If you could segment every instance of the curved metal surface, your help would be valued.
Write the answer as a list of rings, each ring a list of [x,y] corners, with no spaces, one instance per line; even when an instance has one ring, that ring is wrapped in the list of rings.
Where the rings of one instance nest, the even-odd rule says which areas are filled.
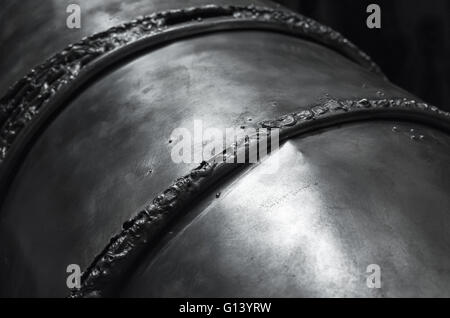
[[[71,45],[32,70],[22,79],[14,85],[0,101],[0,162],[4,160],[12,144],[19,134],[35,136],[42,123],[56,111],[66,104],[72,95],[89,80],[118,61],[132,55],[136,52],[182,38],[214,31],[240,29],[256,29],[281,32],[311,39],[334,48],[373,71],[379,72],[378,68],[367,55],[335,31],[301,15],[266,8],[207,5],[200,7],[167,11],[140,18],[87,38],[78,43]],[[41,112],[43,107],[46,113],[40,116],[40,121],[34,119],[32,127],[27,130],[27,123],[31,121]],[[29,141],[25,138],[19,138],[18,144],[24,147]],[[18,155],[9,162],[16,162]],[[14,153],[21,152],[16,148]],[[50,105],[45,105],[50,101]]]
[[[236,162],[239,152],[244,152],[250,148],[257,148],[259,140],[270,137],[258,134],[254,136],[247,136],[217,156],[205,162],[185,176],[179,179],[166,190],[158,196],[135,217],[124,224],[122,232],[115,236],[84,273],[81,289],[74,292],[75,297],[95,297],[110,296],[118,291],[125,278],[134,272],[139,264],[137,260],[143,258],[155,244],[155,240],[167,230],[167,225],[182,213],[187,211],[189,206],[201,194],[217,181],[238,168],[240,164],[230,164],[228,160]],[[265,121],[260,124],[261,128],[280,128],[280,141],[321,128],[352,121],[383,118],[396,119],[408,119],[432,125],[446,132],[450,132],[450,113],[444,112],[433,106],[406,100],[379,100],[371,101],[364,99],[357,102],[353,101],[340,101],[330,100],[323,104],[273,120]],[[423,140],[425,136],[414,136],[413,140],[418,139]],[[225,162],[224,155],[229,157]]]
[[[3,0],[0,15],[0,41],[6,49],[0,51],[0,69],[4,70],[0,77],[0,91],[2,95],[13,84],[28,73],[34,67],[40,64],[51,56],[63,50],[70,44],[79,42],[83,38],[106,30],[110,28],[130,21],[139,16],[143,16],[162,11],[213,4],[241,6],[252,5],[270,7],[279,9],[283,8],[270,1],[261,0],[143,0],[49,0],[38,2],[34,0],[23,0],[19,2],[12,0]],[[69,4],[77,4],[81,7],[82,20],[80,29],[69,29],[66,25],[67,14],[66,9]],[[33,54],[24,54],[24,52],[33,52]],[[20,63],[16,60],[20,56]]]
[[[212,291],[209,295],[306,296],[367,294],[353,279],[349,285],[329,274],[312,276],[314,268],[326,268],[333,257],[340,265],[332,272],[351,279],[360,278],[358,270],[372,256],[384,259],[390,278],[399,267],[392,255],[407,255],[412,265],[382,295],[401,295],[415,287],[447,294],[448,273],[438,263],[447,264],[446,249],[448,221],[444,212],[450,206],[444,195],[448,188],[448,136],[430,126],[448,130],[448,114],[418,101],[410,94],[394,86],[377,73],[360,66],[333,50],[311,42],[311,38],[325,36],[326,44],[337,43],[370,67],[370,60],[332,30],[286,11],[241,7],[249,2],[235,0],[199,9],[177,10],[144,18],[84,40],[85,47],[72,47],[44,65],[63,61],[66,68],[63,75],[48,67],[42,68],[43,82],[35,71],[25,82],[35,87],[29,91],[19,84],[3,101],[11,102],[2,120],[15,117],[20,125],[9,130],[17,134],[30,118],[32,124],[18,137],[1,168],[5,199],[0,216],[0,294],[8,296],[67,296],[66,266],[74,263],[88,269],[80,296],[117,295],[124,283],[126,288],[122,295],[155,296],[159,286],[160,296],[201,295],[202,291]],[[282,127],[283,138],[293,138],[277,154],[286,160],[297,159],[305,144],[311,156],[307,169],[295,162],[284,166],[279,178],[267,178],[272,203],[255,194],[254,180],[261,181],[260,169],[271,162],[272,156],[231,185],[214,185],[215,181],[225,179],[236,167],[205,164],[195,171],[196,164],[174,164],[169,157],[173,144],[168,141],[174,128],[191,126],[193,119],[201,119],[209,127],[220,128],[247,126],[257,122],[269,127]],[[416,122],[402,125],[422,131],[425,139],[413,140],[406,130],[397,134],[388,130],[389,124],[367,122],[304,137],[295,136],[332,125],[375,118]],[[331,232],[343,248],[322,263],[309,246],[325,232],[324,249],[328,253]],[[342,231],[338,214],[342,209],[334,205],[324,212],[321,206],[331,204],[333,187],[340,187],[335,193],[349,209],[342,217],[358,234]],[[263,244],[253,250],[252,259],[243,258],[246,271],[261,266],[241,283],[237,271],[242,263],[226,246],[233,247],[234,253],[247,253],[264,240],[268,240],[267,250]],[[378,200],[391,204],[395,230],[375,211],[363,205]],[[417,229],[410,226],[425,218],[425,205],[433,208],[434,218],[418,230],[416,246],[402,245]],[[228,227],[216,229],[225,212],[218,204],[232,202],[236,187],[248,191],[230,206]],[[424,256],[431,259],[428,286],[422,279],[415,285],[406,280],[423,269]],[[115,9],[124,20],[148,2],[133,1]],[[217,230],[209,248],[202,244],[190,255],[175,257],[184,247],[193,247],[208,234]],[[363,229],[366,221],[398,245],[391,248]],[[225,194],[213,202],[208,197],[198,205],[193,198],[215,187]],[[348,191],[364,182],[365,178],[375,194],[370,202],[363,193]],[[189,216],[177,227],[175,239],[163,233],[181,213]],[[352,262],[353,240],[365,236],[368,242]],[[30,113],[37,100],[48,103],[48,110],[61,110],[57,117],[50,111]],[[211,246],[224,255],[211,254],[216,261],[211,268],[201,267]],[[269,226],[281,203],[287,201],[285,214],[273,228]],[[175,2],[154,1],[147,8],[177,9]],[[93,1],[92,12],[100,13],[102,24],[111,16],[98,8],[102,1]],[[306,220],[322,216],[320,227],[313,232]],[[255,197],[257,201],[241,224],[244,206]],[[307,256],[312,257],[295,280],[292,275]],[[408,173],[418,178],[410,192],[406,190]],[[11,162],[18,168],[16,177],[5,187],[5,176],[15,175]],[[280,243],[273,242],[284,233],[293,235]],[[299,200],[309,202],[305,209],[296,210]],[[91,51],[93,38],[98,40],[98,52]],[[38,97],[41,91],[50,91],[54,83],[55,92]],[[109,241],[126,220],[124,227],[124,231]],[[62,36],[58,44],[63,43],[76,34]],[[299,236],[307,239],[305,244],[293,243]],[[262,204],[262,219],[254,218]],[[354,165],[361,176],[353,175],[350,170]],[[284,246],[285,254],[276,254],[279,246]],[[408,193],[415,197],[403,206]],[[430,166],[442,169],[442,174],[430,170]],[[20,166],[15,159],[26,153]],[[399,175],[398,186],[389,178]],[[205,214],[212,222],[199,222]],[[427,187],[437,191],[419,194]],[[138,264],[147,257],[147,262],[138,270]],[[131,282],[123,281],[131,275],[137,275]],[[400,164],[401,153],[409,160]],[[266,289],[260,286],[266,278],[268,282]],[[423,252],[432,242],[437,246]],[[215,269],[223,269],[223,274],[216,275]],[[229,235],[236,233],[235,245]],[[194,185],[194,189],[185,191],[188,184]],[[372,154],[375,162],[365,162]],[[180,270],[176,262],[188,266]],[[173,273],[172,278],[157,275]],[[113,44],[107,51],[102,44]],[[257,231],[260,224],[268,231]],[[188,219],[200,215],[194,223]],[[176,286],[186,288],[180,294]],[[145,210],[135,218],[134,212]],[[119,2],[111,1],[111,9]],[[156,197],[148,207],[148,199]],[[189,4],[205,3],[190,0]]]
[[[202,202],[195,205],[177,226],[166,232],[160,243],[135,272],[120,294],[124,297],[450,297],[450,229],[449,209],[450,168],[450,135],[426,126],[407,122],[388,121],[355,123],[314,132],[290,139],[264,161],[247,172],[234,177],[226,184],[218,184]],[[366,268],[372,263],[381,266],[381,289],[368,289]],[[422,140],[410,138],[415,134],[423,134]]]
[[[387,97],[413,97],[374,74],[329,49],[294,37],[273,33],[247,31],[217,33],[179,41],[142,56],[111,72],[85,90],[47,128],[32,147],[12,184],[2,207],[0,229],[15,229],[7,239],[20,247],[5,246],[3,251],[11,261],[5,265],[12,276],[28,277],[29,285],[14,284],[15,295],[67,296],[65,267],[75,262],[85,269],[126,220],[130,218],[152,198],[165,189],[178,177],[187,174],[197,164],[174,164],[169,156],[172,146],[169,142],[171,132],[178,127],[191,127],[193,119],[201,119],[209,127],[225,128],[247,125],[249,116],[256,122],[286,114],[315,103],[329,94],[337,98],[359,99],[365,97],[377,98],[381,91]],[[52,220],[39,229],[35,227],[42,220]]]

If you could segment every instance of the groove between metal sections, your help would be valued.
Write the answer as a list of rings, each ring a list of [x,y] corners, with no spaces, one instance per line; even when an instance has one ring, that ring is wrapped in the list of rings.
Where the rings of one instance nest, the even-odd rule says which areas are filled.
[[[10,88],[4,97],[0,99],[0,206],[11,183],[27,152],[53,117],[66,106],[77,92],[94,77],[118,62],[136,53],[174,40],[211,32],[249,29],[273,31],[310,39],[333,48],[371,70],[380,73],[379,68],[371,61],[369,57],[341,35],[333,30],[301,15],[268,8],[206,5],[201,7],[166,11],[139,18],[86,38],[68,47],[33,69],[23,78]]]
[[[339,124],[363,120],[386,119],[407,120],[429,125],[450,133],[450,114],[427,104],[405,99],[375,100],[362,99],[358,101],[346,100],[330,100],[322,104],[315,105],[305,110],[283,116],[274,120],[269,120],[259,123],[256,128],[268,128],[263,130],[266,135],[259,134],[240,140],[237,144],[225,149],[223,153],[202,164],[185,176],[178,179],[133,218],[125,222],[120,233],[113,237],[105,248],[96,258],[83,274],[81,289],[73,291],[70,297],[103,297],[114,296],[125,279],[136,269],[139,259],[144,256],[155,244],[168,225],[186,212],[188,205],[193,203],[199,196],[210,191],[212,185],[221,178],[243,165],[235,163],[226,163],[239,158],[239,154],[257,146],[260,139],[266,138],[270,141],[270,130],[275,128],[279,129],[280,143],[292,137],[319,129]],[[225,153],[227,157],[227,162],[222,161]]]
[[[337,32],[311,19],[298,14],[268,8],[208,5],[201,7],[166,11],[139,18],[86,38],[75,44],[69,46],[40,65],[31,70],[27,75],[12,86],[0,101],[0,164],[4,161],[13,143],[35,117],[44,110],[51,112],[64,106],[72,93],[96,74],[122,59],[135,53],[173,40],[204,33],[224,30],[251,29],[275,31],[313,40],[332,48],[372,71],[382,73],[376,64],[363,52]]]

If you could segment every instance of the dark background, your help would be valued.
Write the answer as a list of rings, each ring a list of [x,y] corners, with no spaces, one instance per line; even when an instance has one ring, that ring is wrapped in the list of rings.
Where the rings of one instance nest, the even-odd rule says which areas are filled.
[[[391,81],[428,102],[450,111],[450,0],[343,0],[276,0],[281,4],[331,27],[340,32],[372,57]],[[366,11],[367,6],[372,3],[380,5],[381,9],[381,29],[369,29],[366,25],[366,20],[369,15]]]

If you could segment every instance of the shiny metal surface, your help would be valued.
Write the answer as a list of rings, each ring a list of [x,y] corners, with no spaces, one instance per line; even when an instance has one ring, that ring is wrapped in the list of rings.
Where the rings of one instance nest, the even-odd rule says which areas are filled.
[[[162,0],[64,0],[48,0],[39,2],[32,0],[13,1],[7,0],[2,2],[2,9],[0,13],[0,42],[5,49],[0,51],[0,68],[3,72],[0,76],[0,93],[5,92],[7,88],[22,77],[33,67],[41,63],[55,53],[60,51],[70,44],[78,41],[84,37],[103,31],[114,26],[134,19],[139,16],[147,15],[159,11],[196,6],[213,3],[225,5],[246,5],[251,4],[272,7],[277,6],[270,1],[260,0]],[[66,27],[67,14],[66,9],[69,4],[79,4],[82,10],[82,27],[78,29],[70,29]],[[33,54],[24,54],[24,52],[33,52]]]
[[[30,271],[38,295],[64,295],[67,290],[64,277],[67,264],[76,263],[85,268],[127,219],[151,198],[167,187],[173,180],[194,168],[196,164],[174,164],[170,158],[170,133],[177,127],[192,127],[194,118],[203,120],[210,127],[240,127],[251,116],[255,122],[282,115],[313,103],[327,94],[338,97],[360,98],[370,96],[376,97],[378,91],[383,90],[386,96],[410,96],[379,77],[326,48],[284,35],[248,31],[207,35],[175,43],[145,55],[123,66],[92,85],[53,122],[36,143],[26,159],[13,184],[3,207],[0,229],[13,228],[15,232],[9,239],[17,242],[25,255],[30,255],[26,262],[14,251],[9,252],[18,257],[14,272],[22,276]],[[43,220],[50,220],[43,229],[33,226]],[[25,214],[15,211],[34,211]],[[41,180],[45,180],[45,186],[41,186]],[[27,286],[26,292],[34,290]]]
[[[450,231],[448,190],[450,186],[450,136],[418,124],[390,122],[363,122],[325,130],[290,140],[263,162],[215,189],[174,229],[168,233],[158,249],[144,264],[121,295],[129,297],[443,297],[450,297]],[[369,289],[366,284],[368,264],[377,264],[381,267],[382,289]],[[411,139],[411,128],[425,137],[420,141]],[[280,167],[275,174],[269,174],[277,160]],[[392,131],[393,126],[397,126],[397,132]],[[221,193],[219,198],[214,197],[217,192]]]
[[[362,98],[415,98],[408,93],[330,49],[308,41],[278,33],[246,30],[221,32],[177,41],[126,60],[88,85],[51,123],[33,144],[9,189],[0,214],[0,296],[68,296],[66,266],[74,263],[86,268],[127,220],[179,177],[193,169],[197,164],[174,164],[170,158],[170,133],[177,127],[192,128],[194,119],[202,119],[206,128],[237,127],[277,117],[331,98],[358,100]],[[391,132],[393,123],[364,122],[292,139],[276,155],[285,163],[277,176],[265,176],[261,171],[271,158],[228,184],[221,186],[189,212],[187,217],[160,244],[161,254],[151,254],[124,290],[123,296],[340,296],[448,295],[448,190],[449,136],[426,126],[404,123],[402,133]],[[8,70],[10,77],[0,79],[0,89],[47,56],[81,37],[155,10],[203,4],[205,1],[109,1],[90,1],[86,26],[80,31],[68,32],[49,25],[62,18],[64,1],[49,1],[29,24],[17,26],[15,36],[23,36],[33,23],[38,23],[35,40],[26,41],[0,54],[0,68]],[[366,262],[379,263],[383,269],[384,288],[378,293],[367,290],[363,274]],[[12,56],[42,45],[40,53],[25,55],[22,64],[13,63]],[[412,128],[422,131],[426,138],[418,142],[411,140],[407,130]],[[219,2],[225,4],[268,3],[232,0]],[[13,42],[12,34],[0,35],[0,40]],[[35,5],[26,1],[31,10]]]
[[[0,191],[4,192],[10,183],[13,172],[17,169],[30,146],[51,119],[55,117],[74,97],[82,89],[103,72],[114,68],[119,60],[125,60],[145,50],[149,51],[182,39],[220,31],[227,32],[238,30],[255,30],[285,34],[326,45],[373,72],[383,75],[376,64],[363,52],[337,32],[303,16],[268,8],[258,8],[254,6],[227,6],[208,5],[191,8],[165,11],[139,18],[86,38],[81,41],[67,47],[30,71],[27,75],[11,87],[0,100],[0,163],[2,167],[0,178]]]

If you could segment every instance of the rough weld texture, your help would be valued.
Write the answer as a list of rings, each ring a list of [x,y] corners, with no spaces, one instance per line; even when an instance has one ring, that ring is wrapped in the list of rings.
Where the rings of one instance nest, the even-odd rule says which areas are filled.
[[[97,257],[92,265],[83,275],[82,279],[83,285],[81,289],[74,292],[71,297],[99,297],[111,295],[114,291],[112,290],[126,275],[135,261],[147,247],[150,241],[156,237],[164,226],[176,215],[178,210],[188,203],[190,199],[196,195],[206,178],[210,177],[217,164],[204,162],[199,167],[195,169],[188,175],[178,179],[165,191],[154,199],[152,203],[132,219],[124,223],[121,233],[113,238],[101,254]]]
[[[302,37],[306,37],[327,45],[337,50],[357,62],[376,72],[380,72],[379,68],[372,62],[368,56],[337,32],[312,20],[301,15],[267,8],[206,5],[201,7],[166,11],[139,18],[86,38],[75,44],[69,46],[40,65],[31,70],[27,75],[12,86],[0,101],[0,163],[4,160],[10,147],[17,136],[21,131],[46,105],[59,90],[75,80],[86,66],[112,52],[139,40],[150,38],[168,29],[187,24],[202,24],[207,26],[209,21],[228,20],[244,22],[256,22],[283,28],[287,32]]]
[[[263,121],[255,126],[259,129],[259,133],[250,137],[246,136],[239,141],[208,161],[203,163],[186,176],[180,178],[134,218],[124,223],[121,233],[115,236],[87,270],[83,273],[82,286],[79,290],[74,290],[70,297],[99,297],[115,295],[119,286],[137,268],[139,257],[143,257],[154,244],[156,239],[166,230],[165,226],[188,210],[187,205],[192,203],[198,196],[210,189],[212,184],[226,174],[237,168],[236,159],[241,151],[247,152],[250,147],[256,147],[261,137],[267,137],[270,141],[271,131],[275,128],[279,129],[280,142],[291,137],[323,127],[352,121],[379,118],[412,119],[450,131],[450,113],[442,111],[435,107],[427,104],[405,99],[388,99],[372,100],[363,99],[358,101],[346,100],[329,100],[322,104],[314,105],[308,109],[286,115],[274,120]]]

